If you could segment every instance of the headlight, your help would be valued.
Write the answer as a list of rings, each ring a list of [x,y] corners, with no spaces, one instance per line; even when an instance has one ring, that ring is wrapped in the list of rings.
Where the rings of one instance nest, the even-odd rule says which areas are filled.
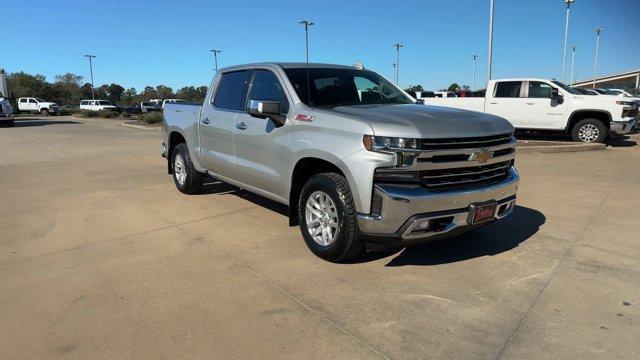
[[[408,151],[417,150],[418,146],[419,140],[414,138],[386,137],[367,135],[363,135],[363,144],[365,148],[370,151]]]

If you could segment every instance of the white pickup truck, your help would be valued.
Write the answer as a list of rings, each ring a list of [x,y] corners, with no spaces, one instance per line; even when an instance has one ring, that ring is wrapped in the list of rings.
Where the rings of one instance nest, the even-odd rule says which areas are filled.
[[[20,111],[31,112],[37,112],[44,116],[52,115],[56,115],[60,106],[54,102],[46,101],[40,98],[30,97],[20,97],[18,100],[18,108]]]
[[[548,130],[564,131],[572,136],[575,141],[588,142],[603,142],[608,134],[625,134],[631,131],[637,120],[638,114],[638,105],[631,99],[582,95],[574,89],[554,80],[531,78],[489,80],[485,97],[439,98],[435,97],[423,98],[425,104],[489,113],[505,118],[517,129]]]

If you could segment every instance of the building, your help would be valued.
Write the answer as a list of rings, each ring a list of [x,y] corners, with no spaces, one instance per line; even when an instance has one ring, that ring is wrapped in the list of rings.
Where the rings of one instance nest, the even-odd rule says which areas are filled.
[[[594,87],[594,81],[593,79],[574,82],[573,86],[584,88],[606,88],[629,89],[636,89],[640,88],[640,68],[635,70],[601,77],[596,78]]]

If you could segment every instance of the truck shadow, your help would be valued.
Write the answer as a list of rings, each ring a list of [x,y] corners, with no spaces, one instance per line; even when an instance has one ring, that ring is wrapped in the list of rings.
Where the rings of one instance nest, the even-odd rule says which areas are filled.
[[[219,195],[226,194],[231,194],[244,199],[254,204],[270,210],[284,216],[288,217],[288,207],[282,204],[255,194],[218,180],[212,177],[208,177],[205,181],[205,186],[203,191],[198,195],[211,195],[215,194]]]
[[[534,209],[521,206],[517,206],[512,215],[496,223],[466,234],[451,238],[406,248],[397,254],[386,266],[422,265],[422,266],[446,264],[486,256],[496,255],[511,250],[534,235],[545,222],[546,218],[542,213]],[[375,257],[375,252],[368,255]],[[384,257],[390,254],[379,254]]]
[[[573,141],[571,137],[561,132],[546,131],[516,131],[515,136],[517,140],[542,141],[572,142]],[[637,142],[628,135],[612,135],[607,137],[605,141],[606,145],[613,147],[625,147],[636,146]],[[638,130],[634,130],[631,134],[636,134]]]
[[[83,124],[75,121],[65,120],[51,120],[29,119],[22,119],[20,120],[15,120],[14,127],[34,127],[38,126],[57,125],[68,125]]]

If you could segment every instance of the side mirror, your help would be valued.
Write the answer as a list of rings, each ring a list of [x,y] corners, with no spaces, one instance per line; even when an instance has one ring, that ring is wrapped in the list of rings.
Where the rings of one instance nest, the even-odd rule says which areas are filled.
[[[273,120],[279,127],[285,124],[286,117],[281,114],[280,103],[276,101],[258,100],[250,100],[249,105],[247,109],[247,113],[253,117],[262,118],[269,118]]]
[[[551,88],[550,92],[549,93],[549,98],[552,99],[559,99],[557,98],[561,97],[557,88]]]

